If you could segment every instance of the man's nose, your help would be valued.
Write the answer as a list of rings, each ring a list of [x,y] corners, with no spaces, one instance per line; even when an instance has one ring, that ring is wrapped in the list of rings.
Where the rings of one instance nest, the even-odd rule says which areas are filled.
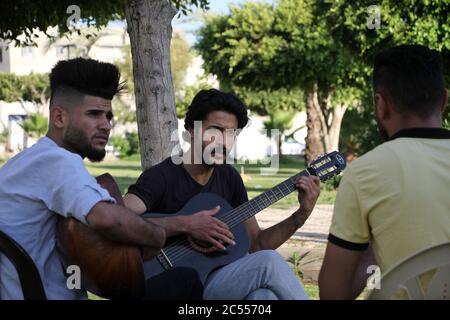
[[[100,129],[105,130],[106,130],[110,131],[112,127],[111,122],[110,120],[105,117],[100,123],[99,126]]]

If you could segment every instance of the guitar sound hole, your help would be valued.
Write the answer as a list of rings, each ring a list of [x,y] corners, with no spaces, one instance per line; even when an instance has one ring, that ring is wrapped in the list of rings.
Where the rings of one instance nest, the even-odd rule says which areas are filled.
[[[194,243],[202,248],[206,249],[210,249],[214,247],[213,246],[210,242],[204,240],[194,239],[193,238]]]
[[[210,242],[202,240],[196,239],[194,239],[190,237],[188,237],[189,242],[192,248],[197,251],[204,253],[214,253],[212,252],[218,253],[218,251],[216,249]],[[227,251],[221,251],[223,253]]]

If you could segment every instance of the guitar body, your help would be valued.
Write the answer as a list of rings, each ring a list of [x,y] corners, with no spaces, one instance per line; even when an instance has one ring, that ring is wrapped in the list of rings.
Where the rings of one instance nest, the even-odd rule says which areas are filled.
[[[144,277],[141,254],[139,248],[134,246],[120,243],[109,240],[96,231],[73,218],[67,218],[59,217],[57,225],[57,244],[58,250],[63,259],[65,267],[76,264],[80,269],[82,287],[99,296],[111,299],[138,298],[144,294]],[[118,187],[111,175],[105,174],[97,177],[97,182],[115,198],[118,204],[123,205],[122,198]]]
[[[234,234],[236,245],[232,245],[226,246],[226,251],[216,251],[209,253],[202,253],[192,248],[189,244],[186,236],[182,235],[169,238],[163,250],[173,267],[190,267],[197,271],[202,282],[205,283],[207,277],[211,272],[220,267],[229,264],[245,255],[248,251],[250,247],[250,240],[244,224],[242,223],[229,230]],[[230,204],[223,198],[213,193],[200,193],[191,199],[178,213],[172,214],[167,214],[145,213],[144,217],[165,217],[170,216],[189,215],[204,210],[208,210],[220,205],[221,210],[214,216],[221,220],[232,208]],[[154,259],[144,262],[144,272],[146,280],[166,270],[162,263],[156,257]]]

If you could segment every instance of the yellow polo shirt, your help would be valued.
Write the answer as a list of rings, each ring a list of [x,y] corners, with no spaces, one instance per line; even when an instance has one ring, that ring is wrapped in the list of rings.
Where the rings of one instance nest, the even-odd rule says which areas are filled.
[[[329,237],[329,241],[339,246],[353,250],[365,250],[370,241],[373,245],[374,254],[382,273],[408,256],[430,246],[450,241],[450,131],[440,128],[417,128],[403,130],[394,135],[389,142],[384,143],[353,162],[344,173],[337,194]]]

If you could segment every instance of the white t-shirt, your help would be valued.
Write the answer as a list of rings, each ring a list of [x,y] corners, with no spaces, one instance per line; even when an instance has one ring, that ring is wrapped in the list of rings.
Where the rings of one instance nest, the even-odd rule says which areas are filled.
[[[20,153],[8,161],[0,170],[0,229],[20,244],[31,257],[36,265],[41,277],[46,294],[48,299],[81,299],[86,298],[86,290],[68,289],[62,265],[60,256],[56,248],[56,241],[55,237],[57,214],[67,217],[72,217],[87,225],[86,216],[94,205],[101,201],[116,202],[106,190],[101,187],[85,168],[82,158],[78,155],[58,146],[55,142],[48,137],[44,137],[31,147]],[[24,299],[17,274],[12,264],[5,256],[0,254],[0,299]]]

